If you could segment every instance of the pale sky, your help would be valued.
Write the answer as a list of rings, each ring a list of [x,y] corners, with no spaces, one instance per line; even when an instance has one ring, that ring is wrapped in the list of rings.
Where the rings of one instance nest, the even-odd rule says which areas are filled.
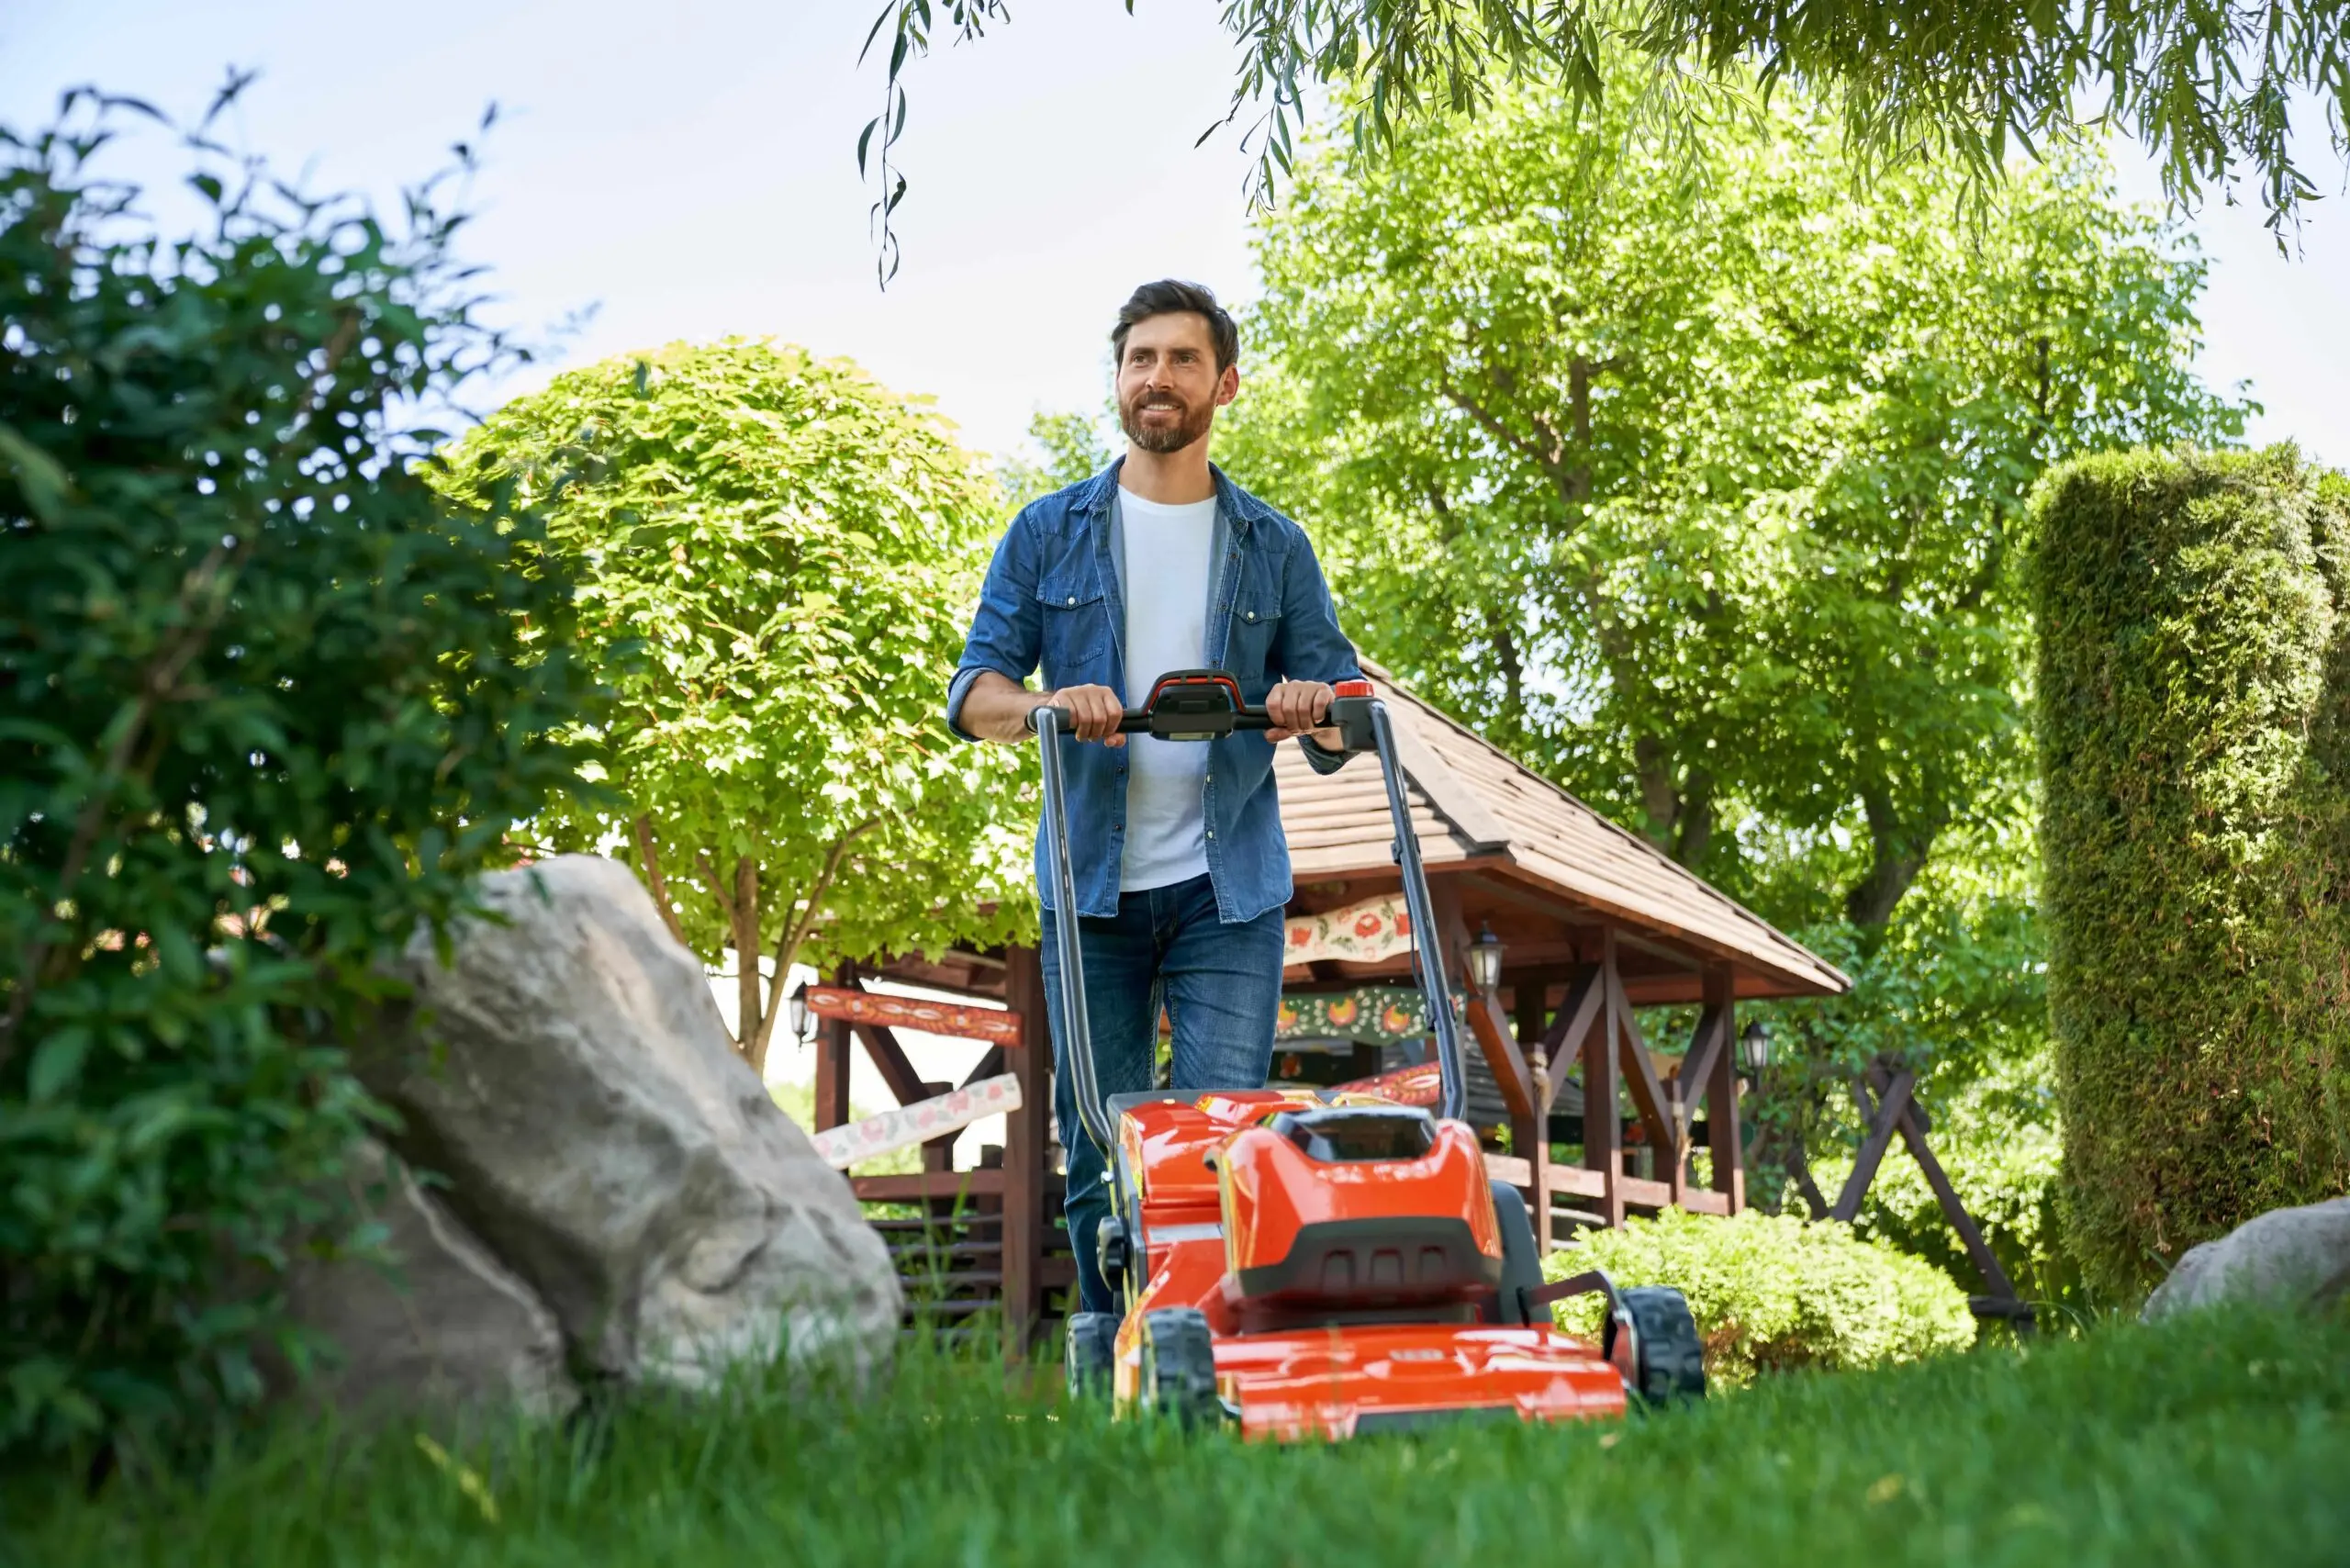
[[[410,0],[396,8],[269,0],[0,0],[0,122],[38,125],[64,86],[90,81],[192,117],[230,62],[262,70],[229,134],[291,170],[310,164],[319,186],[389,190],[431,168],[494,98],[508,117],[493,134],[467,254],[488,266],[510,319],[542,325],[594,304],[599,312],[565,355],[570,362],[724,333],[771,334],[857,360],[898,391],[930,395],[979,450],[1015,449],[1033,410],[1100,407],[1111,314],[1135,283],[1161,274],[1198,277],[1237,300],[1252,295],[1243,184],[1250,164],[1229,130],[1194,151],[1198,132],[1223,112],[1234,56],[1214,0],[1140,0],[1131,18],[1118,0],[1022,0],[1009,27],[923,63],[913,76],[901,273],[886,294],[877,290],[853,143],[881,98],[878,69],[855,62],[879,0],[671,0],[660,6],[595,0]],[[2337,463],[2350,463],[2350,231],[2339,163],[2313,156],[2326,200],[2302,231],[2299,261],[2280,260],[2255,209],[2211,207],[2196,223],[2216,271],[2204,308],[2207,375],[2223,384],[2248,378],[2267,407],[2254,437],[2294,440]],[[117,169],[165,177],[176,169],[162,145],[134,146]],[[2157,194],[2143,164],[2124,171],[2132,194]]]

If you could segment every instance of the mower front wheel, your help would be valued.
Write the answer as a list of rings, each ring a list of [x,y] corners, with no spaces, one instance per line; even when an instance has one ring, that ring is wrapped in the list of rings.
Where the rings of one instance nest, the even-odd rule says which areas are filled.
[[[1147,1406],[1160,1415],[1174,1417],[1186,1429],[1214,1426],[1225,1414],[1216,1386],[1212,1336],[1203,1313],[1191,1308],[1168,1308],[1148,1312],[1143,1316],[1140,1350],[1140,1393]]]
[[[1622,1312],[1630,1321],[1630,1346],[1620,1345],[1623,1331],[1612,1313],[1606,1323],[1602,1353],[1625,1374],[1628,1392],[1651,1407],[1705,1398],[1706,1380],[1702,1357],[1703,1345],[1683,1293],[1668,1287],[1633,1287],[1619,1292]]]
[[[1111,1389],[1113,1371],[1115,1338],[1121,1318],[1114,1313],[1077,1312],[1068,1317],[1065,1356],[1069,1392],[1072,1396],[1090,1399],[1106,1397]]]

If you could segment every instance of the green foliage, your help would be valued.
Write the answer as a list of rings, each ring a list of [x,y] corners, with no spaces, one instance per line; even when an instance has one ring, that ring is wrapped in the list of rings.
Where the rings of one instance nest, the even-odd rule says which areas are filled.
[[[1565,5],[1550,0],[1223,0],[1223,24],[1242,49],[1227,123],[1253,111],[1259,197],[1292,173],[1310,83],[1338,90],[1356,146],[1384,154],[1428,118],[1492,108],[1508,95],[1501,84],[1533,76],[1592,118],[1634,108],[1631,128],[1651,148],[1689,148],[1706,134],[1709,116],[1737,112],[1751,92],[1807,88],[1834,106],[1846,152],[1863,174],[1936,163],[1963,167],[1975,188],[1997,178],[2012,148],[2033,153],[2086,127],[2124,123],[2162,158],[2166,185],[2181,200],[2227,186],[2246,165],[2259,177],[2272,224],[2287,223],[2318,193],[2292,160],[2289,111],[2297,96],[2324,105],[2334,149],[2350,151],[2350,11],[2323,0],[2251,5],[2000,7],[1910,0],[1857,0],[1830,7],[1665,0],[1606,6]],[[877,182],[883,282],[897,264],[890,218],[907,185],[891,154],[905,125],[904,68],[929,50],[934,28],[962,42],[1011,17],[1006,0],[885,0],[865,49],[890,35],[884,105],[857,142],[859,168]],[[1638,61],[1630,74],[1609,73],[1605,62],[1617,54]]]
[[[1489,113],[1413,126],[1376,164],[1333,144],[1307,149],[1285,208],[1264,221],[1248,379],[1223,438],[1228,466],[1314,525],[1349,627],[1408,682],[1845,969],[1850,995],[1769,1010],[1783,1050],[1755,1114],[1757,1196],[1772,1201],[1807,1148],[1830,1159],[1858,1136],[1844,1085],[1885,1056],[1925,1071],[1936,1107],[1986,1073],[2046,1063],[2028,740],[2030,622],[2020,563],[2031,484],[2069,453],[2145,435],[2232,439],[2245,412],[2194,376],[2200,261],[2149,216],[2121,205],[2098,158],[2074,151],[2016,175],[1969,231],[1948,221],[1964,174],[1930,164],[1882,173],[1860,197],[1828,110],[1791,91],[1680,151],[1641,140],[1637,66],[1612,58],[1603,114],[1544,86],[1499,90]]]
[[[2076,154],[2019,179],[1975,234],[1954,230],[1945,213],[1959,176],[1930,167],[1887,175],[1860,202],[1820,107],[1783,93],[1766,114],[1724,123],[1685,157],[1642,150],[1621,106],[1592,127],[1555,92],[1505,90],[1488,115],[1416,129],[1372,170],[1335,146],[1312,149],[1258,249],[1266,286],[1251,333],[1272,361],[1232,420],[1232,467],[1315,521],[1348,615],[1383,661],[1524,759],[1647,831],[1682,862],[1736,887],[1749,834],[1722,831],[1748,812],[1770,829],[1863,846],[1841,869],[1847,919],[1881,926],[1946,829],[2012,819],[2028,772],[2021,704],[2026,625],[2013,549],[2031,479],[2059,455],[2126,439],[2233,434],[2243,410],[2208,394],[2191,372],[2201,264],[2113,197],[2103,164]]]
[[[1971,1346],[1975,1331],[1964,1294],[1942,1271],[1833,1222],[1812,1223],[1750,1209],[1729,1220],[1668,1209],[1652,1219],[1632,1219],[1622,1229],[1589,1231],[1576,1246],[1544,1260],[1545,1276],[1555,1281],[1592,1268],[1605,1269],[1619,1286],[1666,1285],[1684,1294],[1704,1342],[1708,1380],[1734,1386],[1751,1383],[1757,1373],[1807,1367],[1838,1370],[1915,1360]],[[1605,1306],[1600,1297],[1580,1295],[1555,1305],[1557,1322],[1567,1331],[1595,1339]]]
[[[759,979],[763,953],[778,984],[792,963],[998,941],[1030,932],[1035,916],[1026,882],[1024,753],[960,745],[945,730],[942,703],[993,532],[994,492],[936,420],[847,364],[766,342],[732,340],[620,358],[570,373],[497,412],[450,454],[451,487],[474,505],[508,486],[546,512],[552,556],[579,580],[584,646],[618,693],[605,734],[620,809],[553,812],[540,824],[553,846],[590,849],[621,839],[683,942],[711,962],[730,945],[742,958],[740,1048],[761,1067],[779,1005]]]
[[[2320,476],[2288,447],[2253,455],[2141,451],[2085,460],[2051,474],[2038,498],[2039,728],[2053,1020],[2065,1131],[2065,1227],[2093,1285],[2118,1297],[2141,1292],[2188,1248],[2269,1208],[2335,1196],[2350,1182],[2350,485]]]
[[[440,436],[408,421],[502,346],[477,324],[431,185],[410,194],[407,231],[386,230],[356,199],[308,200],[194,142],[189,183],[209,211],[203,232],[172,242],[90,164],[120,113],[80,94],[50,132],[0,138],[0,1450],[154,1437],[176,1417],[253,1397],[252,1340],[282,1330],[276,1297],[225,1289],[227,1278],[268,1281],[297,1233],[364,1248],[334,1199],[350,1144],[382,1116],[325,1040],[385,988],[370,965],[424,923],[440,932],[468,905],[472,875],[512,859],[505,830],[576,782],[577,757],[548,734],[585,709],[592,690],[569,657],[570,587],[534,558],[535,521],[498,503],[475,519],[446,519],[418,471]]]
[[[1766,1379],[1740,1395],[1617,1424],[1473,1423],[1386,1439],[1284,1447],[1183,1432],[1054,1397],[1051,1377],[1007,1381],[1002,1365],[909,1350],[881,1387],[816,1387],[784,1367],[748,1372],[711,1399],[614,1398],[585,1429],[502,1429],[447,1451],[398,1425],[365,1439],[297,1425],[196,1476],[84,1498],[77,1488],[0,1482],[0,1510],[43,1568],[176,1568],[191,1562],[264,1568],[352,1563],[394,1568],[788,1562],[871,1566],[1110,1561],[1133,1568],[1313,1562],[1389,1568],[1447,1562],[1689,1563],[1724,1555],[1808,1568],[1941,1568],[1953,1563],[2279,1568],[2338,1563],[2350,1516],[2350,1316],[2320,1322],[2248,1314],[2215,1335],[2208,1323],[2123,1324],[2022,1353],[1991,1350],[1867,1372]]]
[[[1109,465],[1114,455],[1099,422],[1074,412],[1037,412],[1031,418],[1028,438],[1038,457],[1035,460],[1017,456],[999,462],[996,467],[1007,516],[1032,501],[1092,476]]]

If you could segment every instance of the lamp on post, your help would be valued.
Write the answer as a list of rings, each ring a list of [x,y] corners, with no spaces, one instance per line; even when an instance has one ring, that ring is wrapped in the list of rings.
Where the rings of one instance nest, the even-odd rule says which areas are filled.
[[[1497,988],[1501,976],[1505,945],[1491,931],[1489,926],[1481,923],[1480,935],[1469,946],[1467,952],[1468,973],[1472,985],[1481,991],[1491,991]]]
[[[1771,1062],[1772,1047],[1768,1026],[1758,1018],[1749,1023],[1740,1034],[1739,1042],[1741,1063],[1750,1082],[1759,1083]]]
[[[793,990],[787,999],[786,1024],[792,1036],[803,1047],[813,1041],[817,1030],[819,1016],[808,1006],[805,987]]]

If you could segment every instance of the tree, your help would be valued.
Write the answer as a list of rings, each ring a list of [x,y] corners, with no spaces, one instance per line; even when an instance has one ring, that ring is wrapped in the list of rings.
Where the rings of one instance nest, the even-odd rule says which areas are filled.
[[[2250,166],[2275,225],[2318,194],[2292,159],[2289,110],[2297,95],[2322,104],[2334,149],[2350,152],[2350,11],[2330,0],[2227,0],[2212,5],[1968,6],[1947,0],[1855,0],[1831,7],[1651,0],[1615,6],[1568,0],[1223,0],[1223,22],[1242,50],[1227,125],[1255,106],[1260,194],[1291,170],[1309,84],[1333,88],[1345,102],[1354,142],[1382,151],[1423,119],[1489,107],[1509,96],[1504,83],[1533,76],[1561,92],[1576,109],[1618,108],[1628,95],[1647,106],[1637,129],[1673,137],[1723,93],[1793,86],[1833,104],[1856,174],[1917,162],[1956,162],[1979,179],[1998,175],[2012,149],[2035,152],[2086,127],[2125,124],[2160,155],[2173,196],[2189,200]],[[963,42],[1010,18],[1009,0],[884,0],[865,50],[890,36],[884,106],[857,141],[859,166],[877,181],[883,282],[897,263],[889,219],[908,188],[893,152],[906,125],[905,69],[940,33]],[[1627,54],[1639,63],[1628,74],[1605,63]]]
[[[1029,502],[1098,474],[1112,460],[1113,451],[1100,421],[1073,412],[1037,412],[1032,416],[1027,434],[1036,459],[1016,455],[999,461],[996,471],[1007,511],[1015,511]]]
[[[1260,364],[1228,445],[1232,463],[1318,520],[1350,613],[1385,659],[1537,767],[1632,816],[1681,863],[1739,884],[1752,840],[1720,831],[1744,813],[1817,843],[1842,880],[1841,915],[1859,929],[1882,928],[1946,830],[2010,818],[2028,773],[2017,540],[2032,476],[2065,453],[2118,441],[2230,437],[2244,410],[2204,389],[2190,371],[2201,264],[2112,198],[2101,163],[2078,152],[2020,174],[1973,232],[1946,219],[1956,175],[1922,168],[1887,174],[1860,201],[1822,109],[1784,92],[1762,119],[1729,121],[1690,155],[1653,149],[1627,135],[1622,107],[1594,127],[1559,93],[1529,87],[1484,114],[1412,130],[1374,167],[1333,146],[1310,151],[1258,249],[1267,287],[1250,326]]]
[[[943,700],[990,540],[995,493],[934,419],[881,388],[851,364],[767,342],[734,340],[611,360],[568,375],[497,412],[450,454],[454,488],[470,503],[506,485],[549,517],[549,551],[579,581],[588,649],[617,692],[604,736],[621,811],[559,811],[541,820],[543,839],[558,849],[616,843],[642,873],[675,935],[714,964],[726,946],[736,953],[739,1050],[763,1074],[784,977],[793,962],[1004,939],[1034,925],[1018,822],[1026,806],[1024,757],[956,742],[943,726]]]
[[[442,933],[471,905],[475,874],[512,861],[507,830],[579,784],[579,752],[555,734],[593,711],[594,689],[570,654],[571,588],[534,554],[537,521],[489,495],[478,517],[449,518],[420,476],[440,437],[414,419],[509,349],[478,323],[433,183],[408,193],[408,226],[386,228],[357,198],[311,198],[192,138],[188,184],[206,206],[203,230],[176,241],[140,216],[138,191],[103,179],[93,159],[122,125],[122,106],[77,92],[52,129],[0,145],[0,1446],[137,1448],[181,1420],[255,1398],[254,1339],[288,1335],[275,1282],[296,1248],[374,1245],[343,1200],[348,1150],[386,1112],[364,1093],[334,1044],[388,988],[373,966],[422,924]]]
[[[1760,1111],[1762,1178],[1851,1132],[1841,1085],[1878,1056],[1898,1057],[1946,1099],[1986,1074],[2046,1075],[2042,944],[2032,896],[2025,496],[2049,462],[2115,441],[2233,438],[2244,411],[2192,375],[2200,263],[2151,218],[2118,205],[2098,160],[2076,151],[2017,174],[1971,229],[1948,219],[1963,174],[1919,166],[1885,174],[1859,197],[1827,109],[1784,90],[1764,117],[1727,120],[1693,150],[1662,149],[1631,135],[1632,93],[1612,92],[1597,122],[1558,90],[1534,85],[1506,94],[1486,112],[1409,129],[1374,163],[1335,143],[1311,146],[1259,243],[1266,292],[1248,322],[1248,387],[1225,437],[1228,465],[1314,525],[1349,623],[1372,654],[1503,745],[1828,955],[1855,978],[1851,996],[1785,1010],[1782,1064]]]

